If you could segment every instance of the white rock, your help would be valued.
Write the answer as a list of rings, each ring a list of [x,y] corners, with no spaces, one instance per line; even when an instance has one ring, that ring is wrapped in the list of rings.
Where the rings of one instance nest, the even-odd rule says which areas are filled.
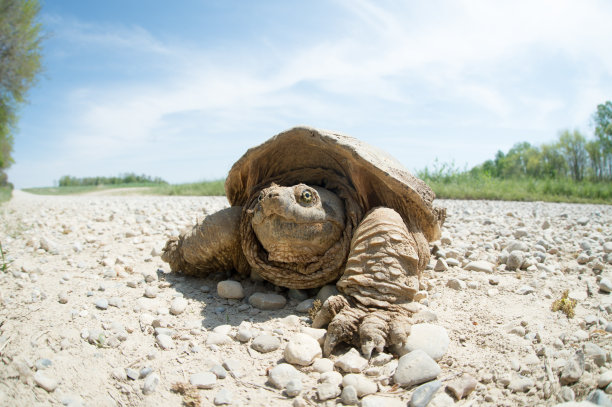
[[[302,376],[300,372],[291,365],[286,363],[281,363],[276,366],[269,371],[268,376],[269,381],[272,386],[278,389],[283,390],[290,381],[296,379],[301,379]]]
[[[494,269],[494,265],[490,263],[487,261],[481,260],[477,260],[479,261],[473,261],[468,263],[464,268],[465,270],[469,271],[473,271],[489,273],[493,273]]]
[[[232,339],[227,335],[222,333],[212,332],[210,332],[207,337],[206,340],[206,345],[208,346],[215,345],[219,346],[220,345],[226,345],[232,343]]]
[[[287,362],[303,366],[308,366],[312,364],[316,358],[320,358],[322,355],[321,347],[318,341],[309,335],[302,333],[298,333],[291,338],[284,351],[284,357]]]
[[[389,407],[406,407],[406,402],[398,398],[386,397],[384,396],[370,395],[365,397],[361,401],[361,407],[382,407],[380,406]]]
[[[368,361],[360,355],[358,351],[354,348],[352,348],[341,356],[335,361],[335,366],[345,372],[350,373],[359,373],[365,369],[368,365]]]
[[[300,332],[309,336],[310,336],[316,340],[317,340],[320,345],[324,345],[325,338],[327,331],[326,329],[319,329],[308,327],[300,327]]]
[[[232,299],[242,299],[244,296],[244,291],[241,283],[237,281],[231,280],[220,281],[217,285],[217,293],[221,298]]]
[[[188,304],[187,300],[185,298],[181,297],[177,297],[172,301],[169,312],[174,315],[178,315],[184,312]]]
[[[190,376],[190,384],[200,389],[209,389],[213,388],[217,381],[217,377],[214,373],[210,372],[198,372],[200,373],[195,373]]]
[[[362,397],[366,395],[373,394],[377,392],[377,384],[371,380],[360,374],[348,374],[343,378],[342,385],[344,387],[349,386],[353,386],[357,391],[358,397]]]
[[[427,353],[431,358],[437,361],[441,359],[447,351],[450,341],[446,329],[437,325],[426,323],[421,324],[412,325],[410,334],[405,344],[398,350],[398,354],[402,356],[417,349],[421,349]]]
[[[599,388],[604,388],[609,385],[612,381],[612,370],[608,370],[600,374],[600,375],[597,382]]]
[[[421,349],[417,349],[403,356],[399,359],[397,368],[393,377],[395,382],[401,386],[406,387],[411,387],[434,379],[440,374],[441,370],[435,361]]]
[[[313,362],[312,367],[313,371],[320,373],[329,372],[333,371],[334,367],[334,363],[332,360],[325,358],[318,358]]]
[[[599,288],[602,292],[611,293],[612,291],[612,281],[609,279],[605,277],[601,279],[599,283]]]
[[[448,279],[447,286],[450,288],[458,291],[466,289],[466,283],[459,279],[453,278],[449,280]]]
[[[277,336],[263,334],[265,335],[260,335],[255,338],[251,344],[251,347],[255,350],[262,353],[266,353],[271,352],[279,348],[281,343]]]
[[[158,344],[161,348],[165,350],[174,349],[175,347],[174,341],[173,341],[172,337],[169,336],[164,334],[159,334],[161,335],[157,335],[156,340]]]
[[[58,383],[56,379],[46,375],[46,374],[41,371],[37,371],[34,375],[34,381],[38,386],[42,388],[48,392],[52,392],[58,387]]]
[[[143,385],[143,394],[147,395],[154,392],[156,388],[159,383],[160,379],[159,375],[156,373],[151,373],[146,377],[144,382]]]
[[[317,396],[320,401],[324,401],[332,399],[337,397],[341,394],[341,390],[339,386],[333,384],[327,383],[320,383],[316,388]]]

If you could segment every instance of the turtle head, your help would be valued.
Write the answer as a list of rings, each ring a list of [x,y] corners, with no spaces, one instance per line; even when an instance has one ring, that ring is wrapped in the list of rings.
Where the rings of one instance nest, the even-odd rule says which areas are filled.
[[[274,184],[260,192],[258,202],[253,209],[252,226],[257,238],[267,252],[269,260],[281,262],[295,262],[300,263],[312,261],[312,259],[323,254],[339,240],[345,227],[345,218],[343,201],[332,192],[321,187],[315,187],[302,184],[285,187]]]

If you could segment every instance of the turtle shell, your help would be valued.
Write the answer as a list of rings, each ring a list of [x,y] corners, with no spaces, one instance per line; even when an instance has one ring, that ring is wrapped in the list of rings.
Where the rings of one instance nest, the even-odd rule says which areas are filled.
[[[325,186],[325,181],[321,174],[332,173],[345,179],[349,186],[355,190],[358,202],[364,213],[373,208],[382,206],[392,208],[398,212],[407,223],[418,226],[429,241],[438,240],[440,233],[440,226],[444,219],[445,211],[432,206],[435,195],[428,185],[414,176],[394,158],[380,150],[352,137],[329,131],[306,127],[295,127],[273,137],[262,144],[248,150],[232,167],[225,182],[226,196],[232,206],[239,205],[244,206],[252,196],[273,182],[282,185],[290,185],[297,182]]]

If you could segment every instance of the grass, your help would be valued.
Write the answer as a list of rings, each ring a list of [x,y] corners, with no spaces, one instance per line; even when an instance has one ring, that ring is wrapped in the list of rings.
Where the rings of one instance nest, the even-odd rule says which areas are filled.
[[[566,179],[535,179],[531,178],[509,179],[501,179],[467,173],[439,176],[422,176],[423,180],[429,184],[438,198],[451,199],[475,199],[521,201],[537,201],[583,203],[612,204],[612,182],[575,181]]]
[[[430,185],[438,198],[449,199],[475,199],[521,201],[539,201],[608,204],[612,204],[612,182],[597,182],[587,181],[577,182],[566,179],[535,179],[531,178],[509,179],[501,179],[468,172],[456,172],[450,171],[433,173],[424,171],[417,175]],[[139,193],[145,194],[183,196],[224,196],[224,180],[216,180],[173,185],[141,183],[95,186],[32,188],[24,190],[33,193],[47,195],[59,195],[85,193],[117,188],[144,187]]]
[[[10,199],[12,195],[12,189],[8,187],[0,187],[0,203],[10,200]]]
[[[201,182],[171,185],[168,184],[164,185],[157,185],[151,188],[148,192],[153,194],[160,195],[187,196],[225,196],[224,186],[225,180],[216,180],[214,181],[205,181]]]

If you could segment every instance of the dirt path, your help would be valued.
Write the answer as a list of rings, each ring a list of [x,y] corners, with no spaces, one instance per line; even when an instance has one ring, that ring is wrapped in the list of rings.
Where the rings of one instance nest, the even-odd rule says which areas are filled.
[[[319,333],[308,330],[309,317],[295,308],[316,295],[316,291],[288,291],[260,281],[243,280],[244,299],[230,300],[218,296],[216,283],[229,277],[221,274],[199,279],[170,275],[158,255],[167,238],[201,217],[228,205],[223,197],[104,196],[107,191],[81,196],[38,196],[15,190],[13,200],[0,206],[0,240],[10,265],[0,276],[0,405],[141,406],[180,405],[184,397],[171,390],[173,384],[196,378],[209,381],[195,391],[204,405],[263,406],[337,405],[338,396],[322,402],[325,381],[334,380],[324,360],[307,367],[297,366],[302,391],[295,399],[270,384],[268,371],[284,362],[284,349],[301,330],[315,336]],[[438,242],[440,263],[434,257],[423,278],[420,322],[427,321],[448,335],[450,342],[439,361],[441,386],[430,405],[554,405],[563,399],[583,400],[611,370],[612,334],[612,296],[605,291],[606,279],[612,279],[612,206],[474,201],[442,201],[450,213],[442,242]],[[395,387],[393,372],[398,360],[381,357],[360,370],[364,388],[377,393],[360,398],[361,405],[404,405],[412,398],[415,387]],[[261,310],[249,304],[249,296],[256,292],[281,294],[288,302],[280,311]],[[572,320],[550,307],[566,288],[578,302]],[[475,390],[459,401],[448,388],[464,373],[476,380]],[[585,354],[575,378],[568,379],[564,369]],[[506,270],[509,256],[516,264],[518,256],[523,270]],[[349,347],[341,348],[329,359],[332,366]],[[326,389],[339,394],[342,386],[332,383]],[[347,373],[337,365],[333,370],[346,378]],[[255,338],[271,349],[263,353]],[[437,336],[429,342],[445,342]]]

